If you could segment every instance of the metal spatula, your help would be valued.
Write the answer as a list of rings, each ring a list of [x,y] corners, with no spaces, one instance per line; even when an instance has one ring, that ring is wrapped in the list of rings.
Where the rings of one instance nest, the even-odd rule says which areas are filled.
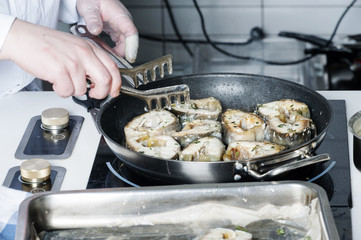
[[[148,106],[144,109],[147,111],[155,109],[160,109],[164,108],[171,109],[173,104],[178,105],[182,103],[189,103],[190,101],[189,87],[185,84],[179,84],[181,85],[176,85],[165,87],[146,90],[140,90],[124,86],[121,87],[121,93],[136,97],[144,101]],[[83,101],[76,97],[76,102],[81,103],[79,102]],[[87,79],[88,85],[92,84],[90,79]],[[89,97],[88,92],[86,95],[88,99]]]
[[[133,96],[141,99],[146,102],[148,107],[146,111],[154,109],[160,109],[164,108],[171,109],[173,103],[177,105],[183,102],[190,102],[189,91],[189,87],[185,84],[180,84],[182,85],[177,85],[160,88],[152,89],[143,91],[131,88],[122,85],[121,92],[122,93]]]

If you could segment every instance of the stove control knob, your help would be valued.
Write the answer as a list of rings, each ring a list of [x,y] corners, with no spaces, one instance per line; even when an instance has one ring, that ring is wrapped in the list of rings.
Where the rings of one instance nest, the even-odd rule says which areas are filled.
[[[66,109],[60,108],[51,108],[46,110],[45,109],[42,113],[41,118],[43,128],[47,129],[48,130],[61,130],[67,127],[69,122],[69,113]]]
[[[28,182],[33,183],[37,183],[44,182],[50,178],[51,170],[51,168],[49,162],[43,159],[30,159],[32,160],[27,160],[22,163],[20,167],[20,171],[22,180]]]

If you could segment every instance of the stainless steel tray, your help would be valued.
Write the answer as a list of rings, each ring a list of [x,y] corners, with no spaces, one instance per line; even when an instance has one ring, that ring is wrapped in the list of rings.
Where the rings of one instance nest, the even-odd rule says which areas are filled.
[[[309,206],[314,199],[318,200],[316,215],[319,219],[322,239],[339,239],[327,197],[325,191],[317,185],[299,181],[284,181],[278,182],[234,183],[184,185],[136,188],[126,188],[72,191],[44,193],[35,195],[23,201],[20,207],[15,239],[35,239],[45,232],[58,231],[73,231],[73,235],[58,239],[68,239],[86,233],[92,234],[99,228],[104,237],[95,239],[105,239],[112,235],[121,233],[111,231],[122,225],[122,235],[127,234],[123,231],[131,228],[131,223],[142,217],[151,215],[160,216],[167,212],[181,209],[205,203],[221,204],[226,206],[252,210],[257,210],[268,204],[281,208],[295,204]],[[169,235],[165,238],[162,229],[170,229],[167,222],[159,225],[157,232],[153,229],[145,230],[146,234],[152,233],[152,235],[141,239],[192,239],[187,237],[181,238],[178,234],[194,224],[194,220],[176,222],[177,218],[184,220],[184,216],[175,215],[173,225],[175,236]],[[136,234],[134,238],[130,237],[126,239],[140,239]],[[79,239],[94,239],[84,237]],[[225,216],[218,216],[223,220]],[[130,232],[134,234],[134,228]]]

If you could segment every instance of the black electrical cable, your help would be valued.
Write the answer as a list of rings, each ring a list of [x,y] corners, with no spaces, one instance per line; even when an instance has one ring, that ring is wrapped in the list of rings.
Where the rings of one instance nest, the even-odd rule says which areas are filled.
[[[196,0],[193,0],[194,5],[198,13],[201,20],[203,34],[211,46],[218,51],[228,56],[239,59],[246,60],[250,60],[257,61],[272,65],[289,65],[298,64],[309,60],[315,56],[317,54],[312,54],[304,58],[298,60],[285,62],[278,62],[257,58],[246,56],[240,56],[226,51],[216,46],[211,40],[206,30],[205,25],[203,14],[202,14],[198,4]],[[357,0],[353,0],[348,6],[340,17],[331,37],[327,44],[331,44],[333,38],[336,33],[337,29],[343,18],[348,11],[354,4]]]
[[[184,44],[190,43],[201,44],[209,44],[208,41],[203,40],[183,39],[183,38],[179,32],[177,25],[176,26],[174,15],[172,11],[168,1],[165,0],[166,8],[167,6],[167,11],[171,19],[172,27],[173,27],[178,39],[170,39],[163,37],[158,37],[150,35],[139,34],[140,37],[148,40],[157,41],[163,42],[182,43],[189,53],[192,55],[191,51],[190,51],[188,46]],[[247,45],[251,43],[256,40],[259,40],[264,38],[264,33],[262,29],[258,27],[255,27],[251,29],[251,37],[247,40],[244,42],[220,42],[214,41],[215,44],[220,45],[241,46]]]
[[[253,27],[250,32],[250,38],[244,42],[226,42],[222,41],[218,42],[219,41],[214,41],[212,42],[216,44],[219,45],[242,46],[247,45],[253,42],[254,41],[264,39],[265,35],[262,29],[258,27]],[[177,39],[170,39],[163,37],[155,37],[157,36],[139,34],[140,37],[148,40],[164,42],[180,43],[181,41]],[[183,41],[187,43],[204,44],[209,44],[208,41],[196,39],[183,39]]]
[[[193,53],[190,49],[186,42],[183,39],[180,33],[176,24],[174,16],[172,10],[168,1],[169,0],[164,0],[165,5],[169,15],[171,22],[173,28],[179,40],[182,44],[190,56],[193,57]]]
[[[267,60],[262,59],[248,56],[240,56],[226,51],[218,47],[210,38],[207,32],[205,27],[205,23],[203,15],[196,0],[193,0],[194,5],[198,13],[201,20],[201,24],[203,33],[207,41],[213,48],[227,56],[229,56],[237,59],[257,61],[272,65],[289,65],[298,64],[306,61],[315,56],[311,55],[306,57],[305,58],[293,61],[285,62],[278,62]]]
[[[353,0],[347,7],[339,19],[330,38],[326,44],[325,47],[327,47],[331,45],[334,37],[336,33],[341,22],[346,14],[349,10],[355,3],[358,0]]]

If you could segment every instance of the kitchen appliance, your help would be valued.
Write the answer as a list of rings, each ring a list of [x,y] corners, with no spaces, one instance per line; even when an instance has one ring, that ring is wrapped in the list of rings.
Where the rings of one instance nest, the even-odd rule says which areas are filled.
[[[308,46],[304,51],[306,54],[317,55],[324,55],[326,58],[323,71],[327,82],[327,90],[357,90],[361,89],[361,81],[359,80],[361,76],[361,46],[360,42],[361,38],[360,35],[349,36],[342,42],[337,44],[330,42],[326,39],[316,36],[302,33],[282,31],[278,36],[296,39],[300,41],[312,44],[312,46]]]

